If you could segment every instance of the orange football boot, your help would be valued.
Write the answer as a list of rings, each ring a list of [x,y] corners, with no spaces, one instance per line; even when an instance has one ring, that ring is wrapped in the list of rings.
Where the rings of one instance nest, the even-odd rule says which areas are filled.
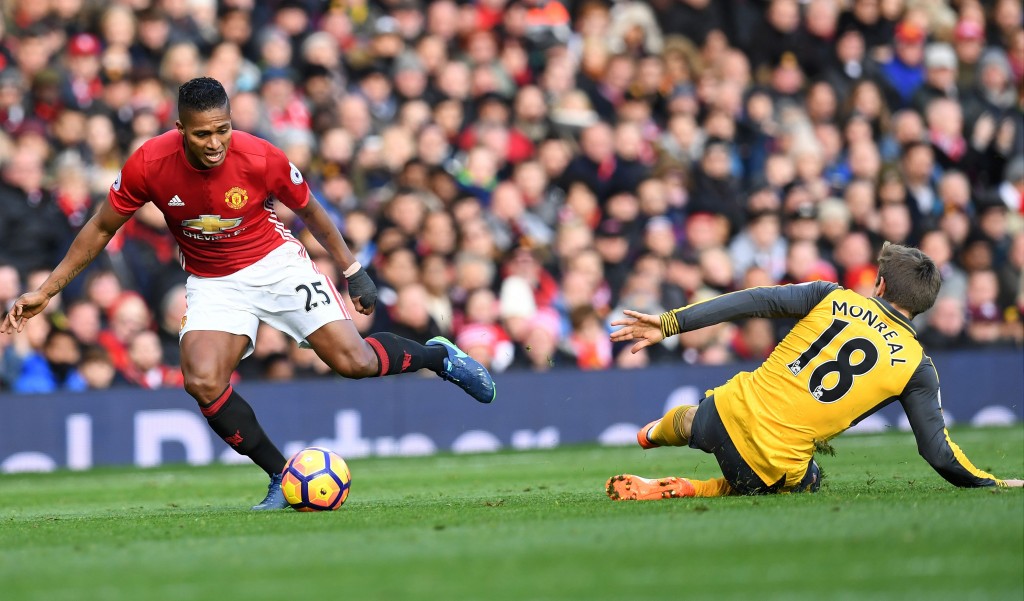
[[[658,419],[649,423],[638,431],[637,436],[637,443],[644,449],[650,449],[662,446],[650,440],[648,437],[650,430],[662,420]]]
[[[655,500],[677,498],[694,497],[696,493],[695,488],[688,479],[676,477],[668,477],[656,479],[649,479],[633,475],[624,474],[611,477],[606,484],[606,492],[610,499],[617,501],[626,500]]]

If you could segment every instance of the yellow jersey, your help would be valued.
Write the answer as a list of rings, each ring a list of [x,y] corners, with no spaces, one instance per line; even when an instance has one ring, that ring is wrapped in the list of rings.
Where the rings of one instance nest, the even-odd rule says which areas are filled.
[[[948,437],[942,417],[937,374],[929,358],[925,355],[910,321],[883,298],[867,298],[829,282],[812,282],[807,284],[747,289],[663,314],[661,327],[669,333],[692,330],[723,321],[752,317],[795,317],[799,320],[760,367],[752,372],[742,372],[712,391],[721,420],[741,456],[768,486],[784,480],[784,489],[799,484],[813,455],[816,441],[827,441],[889,403],[898,400],[904,405],[921,453],[944,478],[962,487],[1000,484],[993,476],[975,468]]]

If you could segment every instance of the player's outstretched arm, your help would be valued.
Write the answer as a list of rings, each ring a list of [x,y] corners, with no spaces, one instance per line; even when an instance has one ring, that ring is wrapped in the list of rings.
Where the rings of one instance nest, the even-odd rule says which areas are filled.
[[[723,322],[754,317],[791,317],[802,318],[830,294],[840,287],[833,282],[815,281],[793,285],[757,287],[726,294],[701,302],[667,312],[660,317],[663,333],[667,336],[703,328]]]
[[[104,200],[99,209],[83,227],[72,243],[66,255],[38,289],[21,295],[0,324],[0,332],[9,334],[22,331],[27,320],[43,311],[51,298],[60,292],[98,256],[116,232],[129,218],[115,211],[108,200]]]
[[[611,335],[611,341],[616,342],[639,340],[631,349],[633,353],[659,342],[667,337],[728,321],[752,317],[803,317],[828,295],[839,288],[835,283],[818,281],[804,284],[753,288],[719,296],[709,300],[669,311],[657,316],[626,310],[627,319],[614,321],[611,325],[623,327]]]
[[[377,288],[364,269],[356,260],[340,232],[316,198],[311,193],[305,206],[296,210],[296,214],[300,217],[313,236],[328,252],[341,268],[348,282],[349,294],[356,310],[365,315],[369,315],[373,313],[377,296]]]
[[[623,342],[633,340],[638,340],[631,349],[631,353],[637,353],[642,349],[660,342],[665,338],[662,329],[661,319],[657,316],[646,314],[631,310],[624,310],[626,318],[613,321],[611,326],[621,326],[621,328],[611,334],[611,341],[616,342]]]

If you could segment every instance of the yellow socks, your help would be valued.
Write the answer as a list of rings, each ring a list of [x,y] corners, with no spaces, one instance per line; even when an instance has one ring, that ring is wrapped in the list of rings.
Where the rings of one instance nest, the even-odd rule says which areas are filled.
[[[733,493],[731,487],[724,477],[705,480],[696,480],[690,479],[690,483],[694,486],[695,492],[695,497],[713,497],[728,496]]]
[[[697,410],[695,405],[684,405],[672,409],[654,426],[650,429],[647,435],[652,442],[662,446],[686,446],[689,441],[689,433],[684,426],[686,414],[691,410]]]

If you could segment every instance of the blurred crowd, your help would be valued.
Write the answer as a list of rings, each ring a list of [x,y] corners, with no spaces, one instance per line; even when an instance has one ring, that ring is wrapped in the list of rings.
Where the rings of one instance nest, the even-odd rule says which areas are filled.
[[[43,281],[109,187],[127,156],[145,140],[173,127],[177,86],[195,76],[215,76],[229,90],[234,127],[273,141],[300,168],[381,290],[375,317],[355,316],[361,332],[388,330],[418,340],[447,335],[493,371],[634,368],[665,361],[711,364],[765,358],[789,324],[756,319],[688,333],[636,354],[608,342],[609,321],[627,307],[654,314],[740,288],[824,279],[870,295],[876,276],[873,260],[883,241],[916,245],[935,260],[945,278],[939,301],[915,322],[926,350],[1022,344],[1024,249],[1024,33],[1020,0],[576,0],[5,0],[0,18],[0,310]],[[18,336],[0,336],[0,389],[25,392],[181,385],[177,345],[186,279],[159,210],[149,204],[124,227],[102,256]],[[330,375],[323,361],[266,326],[236,376],[239,380],[280,379]],[[343,283],[336,265],[286,209],[278,209],[324,272]]]

